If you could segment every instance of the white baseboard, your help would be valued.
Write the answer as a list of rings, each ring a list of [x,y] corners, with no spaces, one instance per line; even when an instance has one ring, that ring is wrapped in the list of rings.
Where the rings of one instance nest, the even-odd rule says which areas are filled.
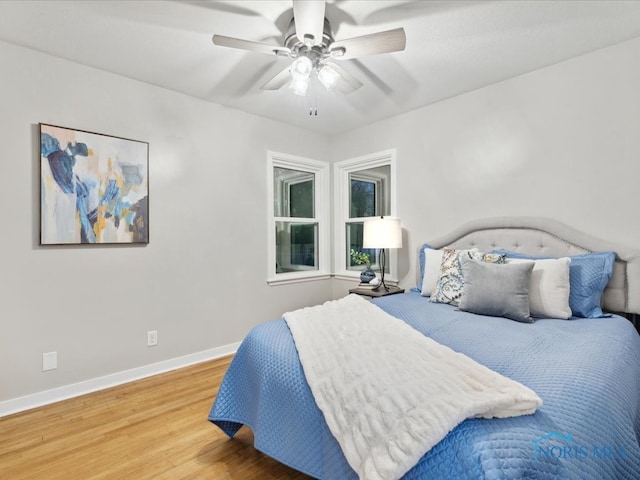
[[[179,357],[132,369],[103,376],[72,384],[0,402],[0,417],[16,413],[104,389],[195,364],[225,356],[236,352],[240,343],[235,343]]]

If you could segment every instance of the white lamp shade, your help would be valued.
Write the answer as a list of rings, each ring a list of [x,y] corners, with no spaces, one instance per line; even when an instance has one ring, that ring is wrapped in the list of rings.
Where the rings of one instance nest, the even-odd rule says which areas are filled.
[[[309,77],[310,74],[313,68],[313,62],[309,58],[305,56],[301,56],[296,59],[291,65],[290,72],[293,77]]]
[[[307,89],[309,85],[309,77],[298,76],[294,76],[289,86],[289,87],[296,95],[305,96]]]
[[[400,219],[392,218],[382,217],[364,221],[363,242],[363,248],[374,248],[378,249],[389,248],[402,248],[402,232]]]
[[[319,70],[317,75],[319,80],[324,86],[329,91],[337,82],[340,77],[338,73],[334,69],[327,65],[325,65]]]

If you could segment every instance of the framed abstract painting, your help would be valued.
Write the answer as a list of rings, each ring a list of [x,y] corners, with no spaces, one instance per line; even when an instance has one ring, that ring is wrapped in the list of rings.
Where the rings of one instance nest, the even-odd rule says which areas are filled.
[[[91,244],[145,244],[149,242],[149,187],[148,183],[149,157],[149,143],[40,123],[40,171],[41,179],[40,212],[41,216],[40,245]]]

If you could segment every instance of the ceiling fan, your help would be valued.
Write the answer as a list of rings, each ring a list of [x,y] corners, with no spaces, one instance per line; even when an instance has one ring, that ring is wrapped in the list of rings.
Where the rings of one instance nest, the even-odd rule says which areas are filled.
[[[215,34],[212,39],[215,45],[280,56],[287,56],[294,59],[292,63],[262,86],[262,90],[277,90],[290,82],[289,88],[298,95],[305,95],[313,73],[328,90],[335,87],[344,94],[352,93],[364,84],[337,64],[334,60],[345,60],[405,50],[406,36],[403,28],[399,28],[338,41],[334,40],[329,22],[325,17],[325,0],[293,0],[293,15],[281,46],[251,41]]]

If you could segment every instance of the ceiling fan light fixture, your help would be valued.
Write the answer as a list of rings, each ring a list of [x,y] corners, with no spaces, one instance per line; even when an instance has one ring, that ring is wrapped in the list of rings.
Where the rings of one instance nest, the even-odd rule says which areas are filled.
[[[339,73],[328,65],[324,65],[318,72],[318,78],[327,90],[329,90],[336,84],[340,77]]]
[[[309,85],[310,80],[310,76],[305,76],[299,75],[301,76],[293,76],[292,80],[289,87],[295,95],[305,96]]]
[[[304,56],[299,56],[291,65],[290,70],[291,74],[294,79],[298,77],[308,78],[313,68],[313,62],[308,57]]]
[[[344,94],[350,94],[363,86],[362,82],[339,66],[339,62],[333,62],[329,59],[352,60],[362,57],[402,51],[406,46],[406,35],[403,28],[397,28],[335,41],[329,19],[325,16],[327,4],[337,2],[338,0],[288,0],[293,2],[293,17],[291,17],[282,42],[278,45],[241,39],[217,34],[213,35],[212,40],[214,45],[273,55],[289,57],[293,62],[278,73],[263,85],[260,89],[271,91],[280,89],[290,81],[290,89],[299,95],[305,95],[311,82],[315,81],[315,75],[327,90],[334,88]],[[279,26],[280,16],[275,25]],[[333,14],[329,8],[329,14]]]

